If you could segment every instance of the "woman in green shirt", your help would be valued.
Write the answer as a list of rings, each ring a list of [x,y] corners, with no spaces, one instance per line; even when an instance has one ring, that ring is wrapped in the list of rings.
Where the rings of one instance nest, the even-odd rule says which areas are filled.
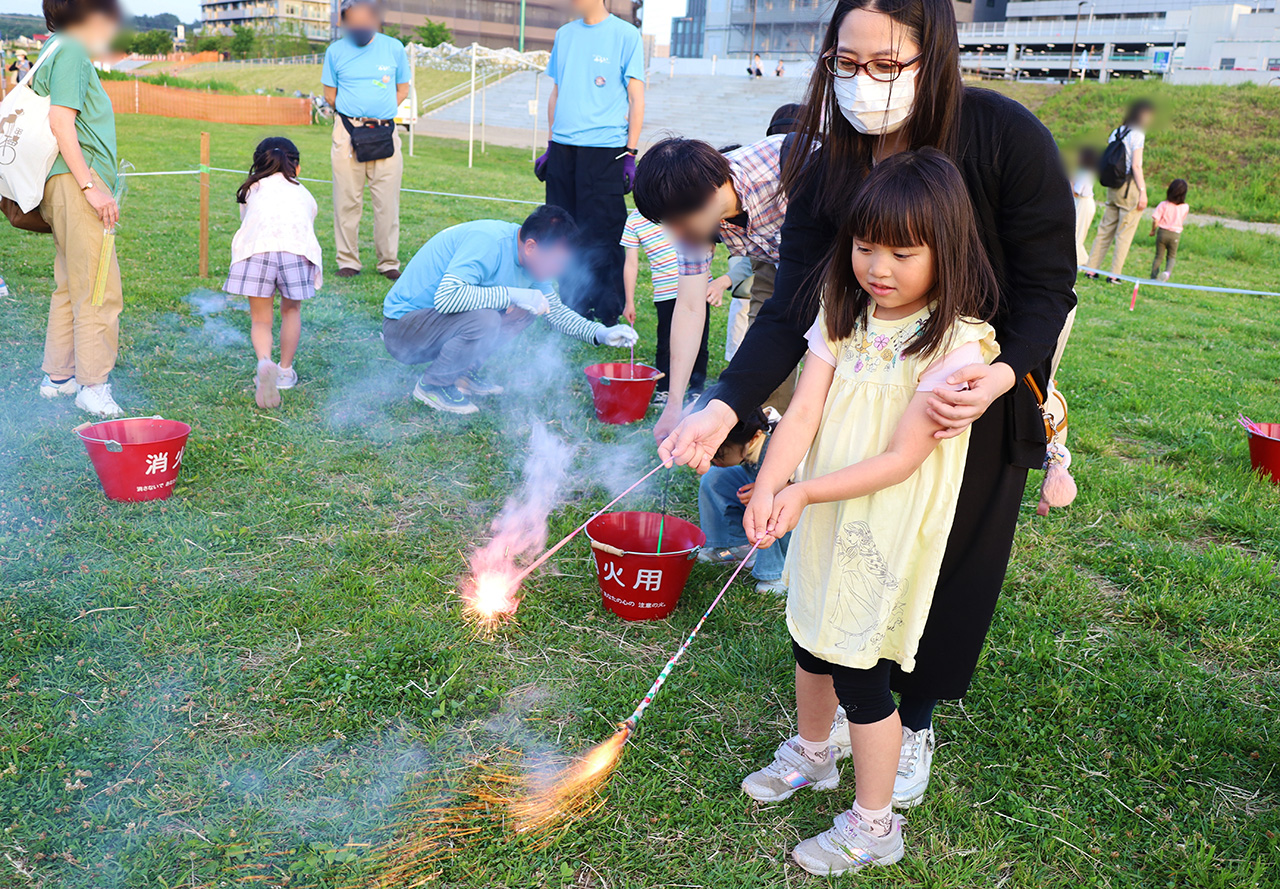
[[[113,196],[117,173],[115,123],[110,102],[91,59],[106,52],[120,27],[121,11],[117,0],[43,0],[43,11],[51,35],[41,55],[45,57],[31,83],[35,93],[51,98],[50,126],[57,140],[59,155],[49,174],[39,212],[52,228],[56,251],[54,272],[56,287],[51,300],[40,393],[47,398],[76,394],[76,406],[94,415],[113,417],[123,413],[111,395],[109,379],[118,353],[118,324],[123,301],[119,268],[112,248],[103,294],[97,306],[93,299],[105,234],[119,220],[119,208]]]

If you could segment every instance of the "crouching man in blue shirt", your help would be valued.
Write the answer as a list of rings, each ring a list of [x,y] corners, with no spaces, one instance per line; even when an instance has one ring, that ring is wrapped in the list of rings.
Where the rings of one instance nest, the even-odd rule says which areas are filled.
[[[481,378],[478,368],[492,353],[524,329],[536,315],[545,315],[552,328],[586,342],[625,348],[638,342],[638,333],[628,325],[608,326],[586,319],[563,304],[551,284],[569,269],[580,233],[572,217],[558,206],[542,205],[521,224],[495,220],[481,220],[460,224],[439,232],[419,250],[384,299],[383,338],[391,357],[407,365],[430,364],[414,388],[414,398],[434,409],[463,415],[479,410],[470,397],[501,394],[502,388]]]

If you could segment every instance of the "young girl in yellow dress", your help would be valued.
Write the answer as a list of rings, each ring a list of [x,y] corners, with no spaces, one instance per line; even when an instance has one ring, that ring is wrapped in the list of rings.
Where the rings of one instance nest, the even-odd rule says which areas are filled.
[[[856,786],[854,803],[825,833],[802,842],[792,855],[810,873],[829,874],[897,861],[904,855],[900,816],[893,815],[891,803],[903,732],[889,684],[892,664],[912,671],[952,523],[966,460],[969,432],[947,439],[926,411],[929,391],[958,387],[947,378],[965,365],[991,361],[998,353],[993,327],[975,316],[997,302],[997,282],[977,234],[971,203],[959,172],[943,153],[927,149],[895,155],[877,165],[858,192],[826,273],[822,310],[808,337],[810,346],[794,398],[775,433],[743,521],[748,539],[766,547],[794,528],[783,576],[789,591],[786,613],[795,656],[799,735],[783,743],[771,764],[744,779],[743,790],[757,800],[776,802],[802,788],[833,789],[838,783],[831,728],[838,703],[847,714]]]

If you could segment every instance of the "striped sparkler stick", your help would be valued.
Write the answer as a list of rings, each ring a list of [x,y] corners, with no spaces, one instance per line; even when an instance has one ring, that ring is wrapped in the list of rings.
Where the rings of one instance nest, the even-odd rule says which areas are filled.
[[[704,623],[719,603],[731,585],[762,543],[758,540],[737,566],[713,601],[706,610],[689,635],[672,656],[660,672],[655,680],[634,711],[621,725],[630,732],[634,729],[680,659],[698,634]]]

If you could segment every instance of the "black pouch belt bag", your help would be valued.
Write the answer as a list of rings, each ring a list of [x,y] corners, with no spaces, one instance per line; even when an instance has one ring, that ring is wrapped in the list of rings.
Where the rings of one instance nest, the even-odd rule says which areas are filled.
[[[395,134],[394,123],[390,121],[380,122],[370,122],[356,126],[346,115],[340,115],[343,124],[349,134],[352,147],[356,160],[360,162],[370,162],[393,157],[395,150]]]

